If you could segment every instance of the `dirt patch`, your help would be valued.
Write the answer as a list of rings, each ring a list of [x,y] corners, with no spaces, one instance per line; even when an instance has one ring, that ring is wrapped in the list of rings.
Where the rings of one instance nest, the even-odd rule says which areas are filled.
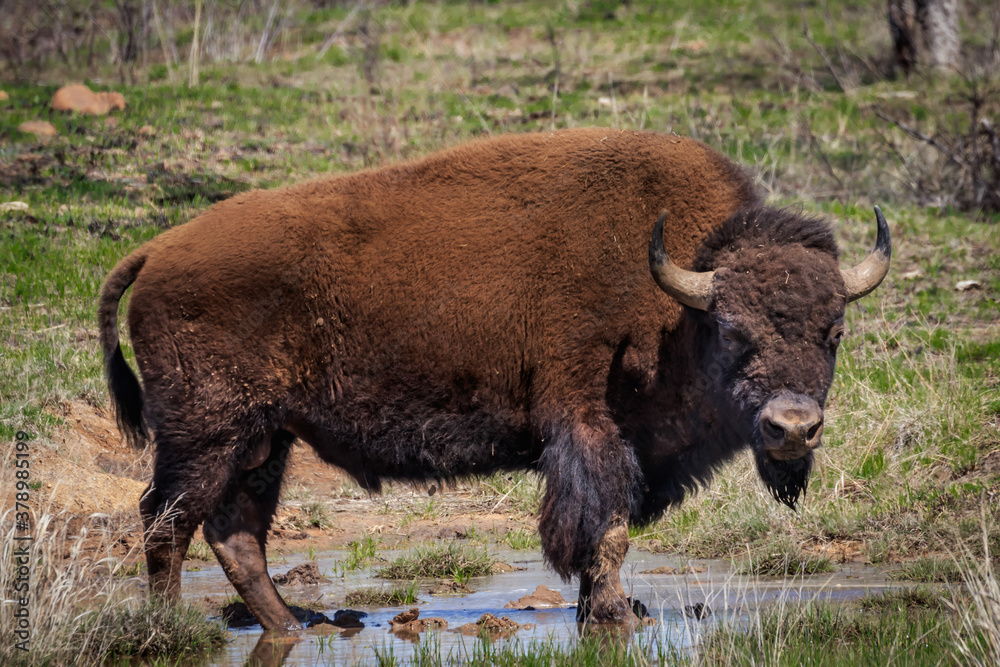
[[[505,605],[505,609],[530,610],[569,607],[574,605],[566,601],[560,593],[549,588],[543,585],[539,585],[534,592],[521,598],[516,601],[510,601]]]
[[[498,618],[494,615],[488,612],[483,614],[479,620],[474,623],[465,624],[457,628],[457,632],[470,636],[477,636],[486,635],[492,638],[506,638],[512,636],[520,629],[530,629],[532,624],[526,624],[523,626],[505,616]]]
[[[453,581],[442,581],[432,585],[428,591],[429,595],[463,595],[475,592],[470,587],[463,583],[451,580]]]
[[[329,580],[320,573],[317,563],[313,560],[294,567],[286,573],[272,576],[272,581],[276,584],[291,586],[315,585]]]
[[[835,563],[864,562],[865,542],[860,539],[839,538],[826,540],[819,538],[814,538],[802,546],[803,553],[824,557]]]
[[[59,406],[55,413],[66,422],[68,428],[57,432],[49,445],[39,443],[33,446],[31,464],[32,478],[40,482],[42,487],[33,495],[37,511],[57,514],[62,512],[78,516],[88,516],[95,513],[112,514],[135,512],[146,485],[141,479],[149,475],[149,452],[133,450],[121,440],[115,425],[106,411],[83,402],[67,402]]]

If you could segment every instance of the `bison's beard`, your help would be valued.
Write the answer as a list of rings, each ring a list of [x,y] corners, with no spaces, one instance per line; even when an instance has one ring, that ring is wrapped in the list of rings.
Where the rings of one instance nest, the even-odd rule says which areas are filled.
[[[810,451],[803,457],[792,460],[776,460],[764,452],[757,450],[754,455],[760,477],[774,498],[794,511],[800,494],[805,495],[814,455]]]

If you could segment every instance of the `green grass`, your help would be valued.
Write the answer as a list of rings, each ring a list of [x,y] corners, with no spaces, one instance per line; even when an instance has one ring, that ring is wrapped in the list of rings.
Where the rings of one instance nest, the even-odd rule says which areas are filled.
[[[735,573],[757,576],[784,576],[801,574],[806,575],[828,573],[835,569],[829,558],[807,554],[785,540],[775,540],[755,547],[750,548],[749,552],[733,561],[733,569]]]
[[[864,610],[851,605],[811,602],[800,606],[782,606],[765,609],[752,618],[747,632],[735,624],[726,624],[709,633],[700,647],[704,663],[714,665],[748,665],[752,664],[785,665],[820,664],[825,665],[936,665],[951,662],[956,621],[952,616],[933,610],[919,610],[904,608],[883,608],[876,611]]]
[[[31,633],[27,651],[16,650],[17,609],[13,603],[0,606],[0,664],[17,666],[124,663],[135,660],[156,664],[203,660],[229,640],[225,628],[207,619],[204,609],[182,602],[171,605],[148,599],[146,591],[138,588],[130,575],[140,574],[144,567],[115,571],[114,545],[135,533],[135,525],[105,523],[105,530],[92,530],[96,537],[85,550],[83,542],[76,535],[79,525],[72,531],[65,516],[38,514],[34,520],[31,543],[15,541],[15,526],[5,523],[0,561],[6,564],[15,563],[15,548],[19,545],[28,549],[27,558],[32,565],[27,609]],[[17,567],[0,566],[0,590],[15,591]],[[0,469],[0,485],[11,484],[11,470],[5,466]]]
[[[358,570],[368,566],[377,561],[381,560],[378,554],[381,543],[381,539],[371,536],[367,536],[359,541],[351,541],[347,546],[347,553],[344,559],[338,562],[338,569],[344,572],[348,572]]]
[[[493,511],[506,511],[511,509],[524,514],[534,514],[538,509],[544,488],[543,482],[536,472],[497,472],[478,481],[478,485],[483,494],[485,501],[489,502]]]
[[[416,502],[412,504],[407,508],[406,513],[401,523],[401,527],[407,526],[415,521],[437,519],[441,513],[440,503],[432,499],[429,499],[423,502]]]
[[[622,634],[594,632],[567,646],[554,638],[523,640],[516,637],[506,641],[472,640],[445,653],[433,634],[417,643],[414,655],[404,660],[395,655],[392,646],[374,647],[378,664],[383,666],[408,664],[431,665],[470,665],[476,667],[498,666],[521,667],[645,667],[656,664],[682,665],[690,662],[686,655],[674,646],[639,636],[631,642]]]
[[[935,557],[923,557],[904,564],[900,569],[892,573],[893,579],[930,583],[959,583],[963,582],[962,565],[954,560]]]
[[[398,579],[411,580],[421,578],[452,578],[461,583],[466,583],[470,577],[485,576],[490,574],[495,560],[488,553],[486,548],[462,547],[452,544],[448,546],[436,546],[414,549],[407,554],[391,562],[377,572],[377,576],[388,579]]]
[[[185,556],[186,559],[192,559],[204,561],[214,561],[215,557],[214,553],[209,545],[203,540],[192,540]]]
[[[859,606],[862,610],[879,611],[885,610],[918,609],[943,610],[948,608],[947,598],[940,593],[931,589],[922,587],[908,587],[910,588],[889,589],[881,593],[867,596],[858,601]]]
[[[293,523],[298,529],[312,528],[325,529],[332,526],[332,516],[329,507],[323,501],[317,500],[313,500],[302,505],[301,509],[296,515]]]
[[[513,529],[507,531],[498,542],[506,545],[515,550],[535,550],[539,548],[541,544],[540,536],[536,530],[529,530]]]
[[[71,637],[70,642],[81,644],[93,635],[100,635],[106,638],[104,643],[90,647],[90,655],[103,656],[113,659],[123,657],[146,659],[164,656],[198,655],[222,646],[229,640],[226,630],[218,624],[206,620],[204,610],[184,603],[168,605],[154,600],[141,603],[134,607],[120,607],[108,612],[86,614],[80,618],[78,627]]]
[[[346,596],[344,604],[351,607],[399,606],[413,604],[418,601],[417,594],[418,586],[416,580],[406,587],[393,587],[389,588],[369,587],[351,591]]]

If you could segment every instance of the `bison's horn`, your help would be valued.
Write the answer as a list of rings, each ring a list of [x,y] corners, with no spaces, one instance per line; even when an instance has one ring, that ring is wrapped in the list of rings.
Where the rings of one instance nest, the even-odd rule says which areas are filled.
[[[872,292],[881,282],[888,273],[891,256],[891,241],[889,229],[885,219],[879,207],[875,206],[875,211],[878,229],[875,247],[861,263],[850,269],[841,271],[842,276],[847,290],[847,302],[854,301]]]
[[[655,225],[649,247],[649,264],[652,275],[661,289],[679,302],[690,307],[706,311],[712,299],[712,285],[714,272],[695,272],[682,269],[672,263],[666,252],[663,241],[663,229],[667,211],[662,211]]]

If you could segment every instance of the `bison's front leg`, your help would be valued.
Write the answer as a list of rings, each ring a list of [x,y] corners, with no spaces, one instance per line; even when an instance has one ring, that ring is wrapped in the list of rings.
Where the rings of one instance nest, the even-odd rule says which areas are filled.
[[[635,619],[630,601],[625,594],[620,578],[620,571],[629,547],[627,528],[625,524],[615,522],[609,530],[599,540],[592,559],[588,566],[580,573],[580,586],[577,609],[577,622],[612,623],[630,622]]]
[[[640,501],[642,482],[639,466],[631,449],[615,435],[604,429],[578,425],[558,436],[546,447],[541,460],[541,468],[546,477],[546,492],[541,509],[540,531],[546,559],[565,581],[575,574],[580,576],[580,595],[578,605],[578,620],[602,623],[630,622],[635,619],[630,602],[624,593],[619,573],[628,550],[627,519]]]

